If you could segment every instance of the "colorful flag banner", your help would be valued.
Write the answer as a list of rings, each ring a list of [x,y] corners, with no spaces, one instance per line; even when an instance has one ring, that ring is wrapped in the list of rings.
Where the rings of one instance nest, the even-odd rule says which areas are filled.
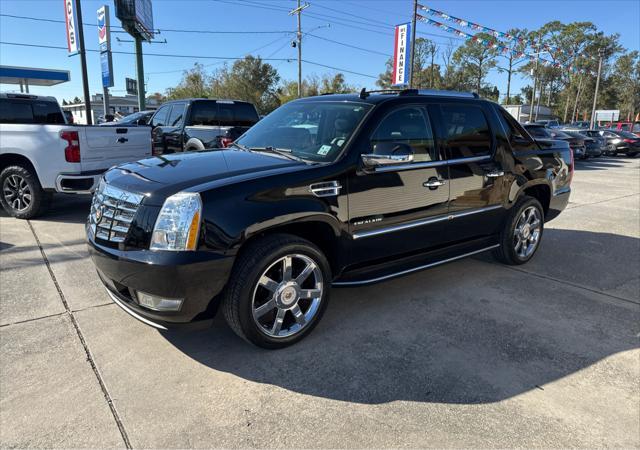
[[[508,33],[498,31],[472,22],[449,15],[441,11],[418,4],[418,8],[432,16],[441,18],[445,20],[450,21],[466,28],[469,28],[475,31],[486,33],[491,35],[496,38],[500,38],[510,41],[516,41],[536,49],[540,48],[554,55],[558,53],[563,53],[571,56],[575,56],[573,52],[564,50],[544,43],[538,47],[537,43],[528,40],[521,37],[512,35]],[[585,55],[579,55],[582,57],[594,60],[598,59],[597,57]]]
[[[521,51],[517,51],[501,44],[496,40],[482,39],[478,35],[470,34],[429,18],[417,14],[417,19],[428,24],[439,28],[445,31],[468,40],[480,43],[488,48],[495,48],[503,54],[507,54],[511,53],[516,59],[527,58],[531,61],[535,61],[538,58],[539,63],[546,67],[555,67],[559,68],[564,67],[574,73],[590,74],[595,75],[595,73],[591,71],[587,71],[583,69],[579,69],[573,65],[568,65],[557,62],[550,61],[535,55],[528,54]]]
[[[411,55],[411,22],[407,23],[401,24],[395,27],[394,58],[393,62],[392,85],[408,85],[410,81],[410,75],[411,69],[410,65]]]

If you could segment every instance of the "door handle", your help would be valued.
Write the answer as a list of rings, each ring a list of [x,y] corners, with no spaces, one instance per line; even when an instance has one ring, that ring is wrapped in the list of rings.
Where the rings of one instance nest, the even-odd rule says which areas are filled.
[[[485,176],[489,178],[497,178],[503,176],[504,176],[504,171],[496,169],[485,173]]]
[[[446,181],[438,179],[434,177],[432,178],[431,178],[427,181],[423,183],[423,186],[428,188],[431,189],[437,189],[437,188],[446,184]]]

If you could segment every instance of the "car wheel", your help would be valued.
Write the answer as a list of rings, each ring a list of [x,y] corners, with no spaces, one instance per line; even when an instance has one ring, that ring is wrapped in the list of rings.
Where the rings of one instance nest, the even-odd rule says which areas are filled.
[[[43,190],[35,174],[30,170],[24,167],[17,165],[5,167],[0,174],[0,184],[2,191],[0,197],[0,202],[7,213],[14,217],[22,219],[30,219],[36,217],[45,211],[49,206],[51,201],[52,195]]]
[[[494,256],[500,261],[505,264],[512,265],[519,265],[528,262],[534,255],[538,248],[544,229],[544,212],[540,203],[537,199],[527,196],[523,196],[511,209],[500,236],[500,246],[494,250]]]
[[[329,301],[329,291],[331,283],[331,272],[330,267],[323,253],[311,242],[293,235],[280,234],[264,237],[254,242],[239,255],[223,298],[223,309],[226,320],[236,334],[246,340],[260,347],[272,349],[286,347],[299,341],[309,334],[322,317]]]

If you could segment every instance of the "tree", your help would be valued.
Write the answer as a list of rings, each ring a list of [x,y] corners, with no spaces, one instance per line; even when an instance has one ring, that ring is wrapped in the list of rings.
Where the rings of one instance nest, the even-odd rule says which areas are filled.
[[[68,102],[64,99],[63,98],[62,105],[64,106],[68,105]]]
[[[485,78],[490,70],[496,66],[496,58],[499,52],[493,46],[485,44],[481,41],[496,41],[492,36],[484,33],[479,33],[475,35],[476,39],[469,39],[453,53],[453,62],[457,65],[457,69],[461,76],[461,81],[466,88],[476,92],[480,92],[483,86]]]
[[[75,96],[73,100],[73,104],[77,104],[82,103],[82,101],[79,97]]]
[[[506,91],[505,104],[510,104],[511,100],[511,87],[512,77],[515,71],[515,66],[524,60],[517,58],[517,54],[525,51],[527,47],[527,41],[528,31],[525,29],[512,28],[506,32],[517,39],[510,40],[501,42],[501,44],[511,50],[506,55],[502,55],[507,61],[506,67],[497,67],[499,70],[507,73],[507,87]]]
[[[225,66],[213,75],[210,85],[212,96],[220,98],[229,98],[247,101],[253,103],[261,114],[267,114],[280,105],[280,101],[277,89],[280,77],[277,71],[272,65],[263,62],[261,58],[249,55],[243,59],[235,61],[231,68]]]
[[[171,100],[175,99],[190,98],[205,98],[211,96],[211,91],[210,87],[211,83],[211,76],[207,74],[203,65],[199,63],[195,63],[193,68],[184,72],[182,79],[176,88],[167,88],[167,98]]]
[[[333,93],[337,94],[342,93],[347,93],[355,91],[355,88],[346,84],[344,74],[340,73],[336,73],[333,77],[329,75],[323,75],[321,82],[320,94]]]
[[[147,97],[147,99],[155,100],[158,104],[165,102],[167,99],[167,97],[161,93],[159,92],[155,92]]]
[[[628,120],[634,120],[636,114],[640,109],[640,51],[633,51],[620,56],[615,63],[615,70],[612,76],[612,80],[621,114],[621,118]]]

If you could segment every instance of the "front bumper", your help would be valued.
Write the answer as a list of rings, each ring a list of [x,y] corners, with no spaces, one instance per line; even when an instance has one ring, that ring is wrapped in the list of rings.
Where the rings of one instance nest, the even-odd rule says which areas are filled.
[[[198,328],[210,325],[219,305],[219,295],[222,291],[230,274],[233,263],[233,257],[205,251],[187,252],[170,252],[143,250],[123,251],[103,246],[95,242],[88,232],[88,249],[101,280],[114,302],[132,316],[145,323],[158,329],[181,328]],[[184,299],[179,311],[158,311],[147,309],[139,304],[135,294],[139,291],[162,297]]]

